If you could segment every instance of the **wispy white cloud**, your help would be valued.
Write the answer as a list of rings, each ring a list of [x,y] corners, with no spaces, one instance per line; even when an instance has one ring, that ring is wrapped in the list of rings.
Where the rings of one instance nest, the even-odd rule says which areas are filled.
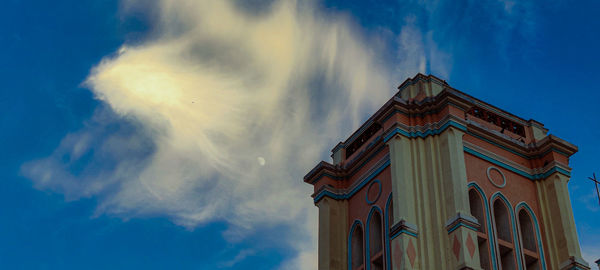
[[[240,262],[247,258],[249,256],[256,254],[256,251],[252,249],[243,249],[235,255],[235,257],[227,261],[225,261],[219,264],[220,269],[221,268],[230,268]]]
[[[588,263],[592,270],[597,270],[599,269],[597,264],[595,264],[595,261],[600,259],[600,248],[596,245],[592,246],[582,246],[582,256],[584,260]]]
[[[252,15],[227,1],[163,0],[155,3],[158,16],[153,37],[139,44],[126,44],[114,54],[103,59],[92,71],[85,83],[104,105],[82,130],[66,136],[58,148],[49,157],[23,164],[22,172],[34,181],[37,187],[62,193],[70,199],[93,196],[99,197],[98,214],[109,214],[124,217],[168,216],[176,223],[189,228],[215,221],[224,221],[231,225],[225,236],[229,241],[236,241],[260,227],[285,225],[292,231],[282,240],[293,246],[298,255],[290,265],[295,269],[316,269],[316,210],[310,199],[311,187],[302,182],[302,176],[321,159],[327,157],[328,149],[358,126],[394,93],[396,84],[407,76],[425,70],[428,52],[422,45],[428,38],[408,22],[397,38],[398,63],[390,63],[376,45],[377,36],[365,36],[359,33],[348,17],[319,11],[319,6],[311,2],[279,1],[271,5],[268,11]],[[125,1],[126,10],[134,10],[148,2]],[[233,264],[244,259],[250,253],[234,258]],[[444,66],[441,59],[435,65]]]

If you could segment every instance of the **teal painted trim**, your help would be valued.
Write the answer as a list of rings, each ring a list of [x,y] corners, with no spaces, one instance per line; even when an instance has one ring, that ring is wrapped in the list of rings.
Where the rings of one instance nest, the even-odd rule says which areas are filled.
[[[385,269],[392,269],[391,260],[391,247],[390,242],[389,227],[390,229],[389,223],[390,207],[392,200],[392,194],[390,193],[387,200],[384,213],[385,217],[384,219],[385,225],[385,244],[385,259],[387,266]]]
[[[492,262],[492,266],[494,270],[498,270],[498,264],[496,256],[496,251],[494,237],[494,232],[491,221],[491,216],[488,201],[486,196],[482,189],[474,182],[470,182],[468,185],[469,188],[473,188],[477,192],[478,192],[483,201],[485,207],[486,225],[487,223],[486,229],[488,236],[489,249],[491,254],[490,258]]]
[[[535,176],[541,175],[541,177],[537,179],[542,179],[546,178],[555,172],[558,172],[563,174],[569,177],[571,177],[571,173],[561,168],[557,167],[553,167],[553,168],[546,172],[542,174],[538,174]]]
[[[523,269],[521,258],[520,253],[521,255],[521,252],[518,237],[516,223],[515,218],[515,214],[512,207],[510,203],[504,195],[499,191],[497,191],[491,196],[490,201],[491,207],[493,207],[493,203],[494,203],[496,199],[498,199],[502,200],[506,207],[509,209],[512,228],[513,242],[513,243],[515,247],[515,257],[517,261],[518,265],[518,269]]]
[[[570,177],[570,172],[556,166],[544,173],[536,174],[533,175],[509,165],[502,162],[479,152],[464,145],[464,151],[475,156],[508,170],[527,178],[531,180],[544,179],[556,172],[558,172]]]
[[[518,152],[514,150],[499,144],[493,141],[479,135],[475,134],[471,132],[467,132],[467,135],[468,134],[484,141],[514,154],[529,160],[532,159],[544,156],[550,152],[556,152],[564,156],[569,157],[569,155],[553,147],[541,154],[534,156],[528,156],[524,154]]]
[[[337,200],[348,199],[351,197],[367,184],[376,176],[380,173],[391,164],[389,158],[385,163],[381,165],[358,185],[349,192],[342,194],[337,194],[332,192],[328,190],[323,190],[316,195],[314,199],[314,203],[316,203],[325,196],[327,196]]]
[[[526,159],[531,159],[531,158],[525,155],[515,151],[511,149],[497,143],[479,135],[475,134],[471,132],[467,132],[467,134],[468,134],[484,141],[498,147],[517,155]]]
[[[402,135],[409,138],[424,138],[428,136],[438,135],[450,126],[455,127],[463,131],[466,131],[466,127],[460,123],[450,120],[438,129],[429,129],[424,132],[419,131],[417,132],[408,132],[404,130],[397,127],[391,132],[384,137],[384,142],[386,143],[394,136],[398,134]]]
[[[366,192],[365,193],[365,199],[368,205],[372,205],[373,204],[380,198],[382,191],[382,185],[380,180],[376,179],[377,180],[372,181],[369,185]],[[378,183],[378,192],[376,198],[372,200],[369,199],[369,192],[372,187],[373,184],[377,183]]]
[[[353,224],[349,233],[348,242],[348,270],[353,270],[352,267],[352,236],[357,226],[361,229],[363,228],[363,223],[359,220],[355,220]],[[364,242],[365,236],[363,230],[363,247],[364,247]],[[365,263],[363,260],[363,265]],[[363,255],[363,259],[364,259],[364,254]],[[363,252],[364,252],[364,248],[363,248]]]
[[[411,114],[395,109],[384,117],[382,121],[382,123],[384,123],[397,113],[399,113],[408,116],[418,117],[422,118],[428,115],[433,115],[439,113],[442,109],[443,108],[438,108],[440,109],[430,110],[420,113],[413,113]],[[460,109],[464,111],[460,106],[452,102],[447,102],[448,105],[451,105]]]
[[[524,202],[520,202],[522,203],[518,203],[515,207],[515,212],[519,214],[520,208],[521,208],[528,212],[529,212],[530,217],[533,219],[535,227],[536,233],[537,242],[540,255],[540,259],[542,267],[542,270],[546,270],[546,264],[544,256],[543,245],[541,239],[541,235],[538,221],[536,216],[532,209]]]
[[[350,172],[351,177],[352,176],[365,165],[380,152],[385,148],[385,145],[383,145],[380,147],[373,153],[364,161],[358,166]],[[377,141],[381,138],[378,138]]]
[[[365,243],[366,247],[365,251],[366,263],[366,270],[370,270],[371,268],[370,253],[370,220],[375,212],[379,212],[380,218],[383,218],[381,209],[377,206],[376,205],[371,208],[371,209],[366,222],[366,236],[365,234],[366,241]],[[382,242],[382,247],[384,246]]]
[[[454,231],[460,227],[462,226],[472,230],[475,231],[477,231],[477,229],[473,227],[463,223],[459,223],[457,224],[448,230],[448,234],[452,233]]]
[[[400,230],[391,237],[392,240],[396,238],[397,237],[402,234],[406,234],[414,237],[418,237],[418,234],[416,234],[412,232],[405,230]]]
[[[456,123],[459,125],[465,128],[464,129],[460,128],[468,134],[495,146],[521,157],[529,160],[535,158],[539,156],[544,156],[550,152],[554,151],[564,156],[569,157],[569,155],[555,148],[551,148],[545,152],[535,157],[531,157],[516,151],[484,137],[469,131],[461,124]],[[390,118],[397,113],[402,113],[400,114],[409,115],[399,110],[395,110],[384,118],[382,122],[386,122]],[[403,132],[405,136],[409,137],[407,132]],[[454,104],[450,103],[456,107],[460,107]],[[384,141],[387,142],[388,138]],[[455,123],[457,122],[451,121]]]
[[[365,165],[382,150],[385,148],[385,144],[379,148],[373,153],[363,162],[356,168],[351,171],[349,175],[352,176]],[[320,175],[311,182],[313,185],[319,181],[319,180],[325,176],[332,178],[332,179],[340,181],[345,179],[342,177],[334,176],[330,174],[326,173]],[[375,141],[371,142],[373,143],[381,139],[380,138],[379,136]]]
[[[495,159],[478,152],[477,151],[467,147],[468,146],[464,146],[464,151],[475,156],[492,163],[501,167],[508,170],[532,180],[534,180],[533,175],[527,173],[523,171],[506,164]]]

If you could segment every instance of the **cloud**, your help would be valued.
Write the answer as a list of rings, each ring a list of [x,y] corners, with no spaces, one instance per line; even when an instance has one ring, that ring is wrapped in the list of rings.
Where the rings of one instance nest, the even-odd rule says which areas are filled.
[[[600,259],[600,249],[596,246],[582,246],[581,248],[582,252],[582,256],[584,260],[588,263],[592,270],[599,270],[598,266],[595,262],[595,261]]]
[[[135,44],[125,44],[113,55],[107,56],[92,70],[85,83],[102,104],[83,129],[66,136],[50,156],[23,164],[22,173],[33,180],[37,187],[61,193],[71,200],[94,196],[99,199],[97,214],[106,214],[129,218],[155,216],[167,216],[177,224],[190,228],[216,221],[224,221],[231,226],[224,235],[230,241],[236,241],[259,228],[284,225],[296,234],[285,233],[283,241],[293,246],[297,254],[292,263],[294,269],[316,269],[316,209],[310,199],[311,187],[302,182],[302,176],[328,154],[328,149],[356,128],[395,92],[395,85],[407,76],[423,70],[427,51],[420,48],[426,38],[410,26],[401,32],[395,53],[401,61],[391,64],[375,42],[378,37],[361,34],[349,18],[344,15],[320,12],[318,5],[311,2],[279,1],[268,4],[266,11],[247,10],[228,1],[163,0],[148,10],[156,11],[155,31],[149,39]],[[125,10],[147,9],[147,2],[125,1]],[[251,253],[233,259],[235,264]]]
[[[238,253],[233,259],[220,263],[219,267],[222,268],[230,268],[235,265],[239,262],[243,260],[247,257],[256,254],[256,251],[251,249],[244,249],[239,252]]]

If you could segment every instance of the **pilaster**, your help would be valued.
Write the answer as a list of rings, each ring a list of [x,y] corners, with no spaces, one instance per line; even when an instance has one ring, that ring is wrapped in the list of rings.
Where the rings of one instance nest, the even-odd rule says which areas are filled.
[[[418,231],[414,225],[407,223],[403,220],[402,220],[392,227],[390,235],[391,235],[391,242],[392,270],[404,270],[421,269],[418,251],[419,250],[418,243]]]
[[[398,232],[392,240],[393,261],[394,269],[480,269],[476,230],[478,223],[470,214],[462,137],[465,133],[456,127],[449,127],[440,134],[423,138],[409,138],[398,134],[389,141],[392,181],[394,219],[392,223]],[[420,234],[410,233],[412,228],[415,232],[422,227]]]
[[[392,180],[392,191],[394,195],[393,206],[393,220],[392,224],[396,224],[402,220],[415,225],[416,220],[415,201],[415,179],[413,171],[413,163],[410,139],[400,135],[397,135],[388,142],[390,153],[390,164]]]
[[[390,153],[390,165],[392,177],[392,191],[394,195],[393,204],[393,226],[390,233],[391,237],[392,270],[402,270],[419,269],[418,238],[416,220],[416,209],[415,184],[416,179],[413,168],[414,162],[412,157],[411,140],[401,135],[397,135],[388,142]]]
[[[347,238],[348,232],[347,201],[339,201],[324,196],[317,204],[319,211],[319,233],[318,256],[318,270],[348,270],[347,259]]]
[[[470,214],[470,209],[468,199],[467,178],[464,154],[463,138],[464,132],[454,127],[450,127],[440,135],[440,144],[439,148],[442,168],[441,174],[444,188],[444,199],[446,211],[449,215],[447,219],[451,218],[458,214],[465,216]]]
[[[457,216],[449,220],[446,225],[451,245],[451,264],[455,267],[452,269],[458,269],[481,270],[479,258],[479,252],[476,229],[479,225],[477,220],[473,217],[469,216],[465,216],[458,214]]]
[[[582,259],[568,191],[567,185],[568,177],[559,173],[555,173],[545,179],[536,183],[539,201],[545,228],[544,234],[547,245],[548,261],[550,268],[563,270],[570,269],[590,269],[586,262]]]
[[[478,248],[477,243],[476,227],[479,226],[476,219],[470,215],[470,208],[468,200],[468,194],[466,168],[464,155],[463,138],[464,132],[456,128],[452,127],[440,134],[440,144],[439,149],[442,169],[441,172],[441,180],[443,184],[444,192],[443,197],[446,216],[446,227],[450,246],[447,250],[450,254],[450,267],[447,269],[480,269]]]

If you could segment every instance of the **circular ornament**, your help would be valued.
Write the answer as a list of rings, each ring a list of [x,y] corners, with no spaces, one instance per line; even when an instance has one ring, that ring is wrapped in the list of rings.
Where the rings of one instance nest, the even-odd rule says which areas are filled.
[[[503,174],[501,170],[493,166],[489,166],[491,167],[488,167],[487,172],[486,172],[488,180],[495,186],[499,188],[502,188],[506,186],[506,178],[504,174]],[[497,183],[499,179],[493,180],[490,172],[493,170],[498,172],[502,178],[502,183],[500,184]]]
[[[379,198],[381,194],[382,188],[381,181],[376,179],[370,183],[367,189],[366,196],[366,202],[370,205],[376,202]]]

